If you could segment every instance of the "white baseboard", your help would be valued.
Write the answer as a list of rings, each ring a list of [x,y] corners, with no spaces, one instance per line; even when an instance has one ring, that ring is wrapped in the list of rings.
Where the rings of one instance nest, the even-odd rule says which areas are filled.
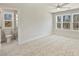
[[[52,34],[49,34],[45,35],[41,35],[28,40],[26,40],[19,42],[19,44],[23,44],[31,41],[34,40],[45,37],[50,35]]]

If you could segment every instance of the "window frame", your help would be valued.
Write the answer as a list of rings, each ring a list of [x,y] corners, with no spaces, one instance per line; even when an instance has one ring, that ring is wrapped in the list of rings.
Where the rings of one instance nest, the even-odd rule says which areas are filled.
[[[79,14],[79,13],[72,13],[72,26],[73,28],[74,18],[73,20],[74,15]],[[74,31],[79,32],[79,28],[78,30],[74,30],[72,27],[72,31]]]
[[[79,30],[74,30],[73,27],[73,22],[74,24],[73,20],[74,21],[73,17],[75,16],[73,15],[79,14],[79,13],[70,13],[72,14],[68,14],[56,15],[56,30],[64,30],[68,31],[66,30],[71,31],[79,32]],[[71,19],[70,18],[70,29],[64,29],[63,27],[63,23],[66,23],[64,22],[63,21],[63,16],[65,16],[66,15],[70,15]],[[57,22],[57,17],[60,16],[61,16],[61,22]],[[61,23],[61,28],[57,28],[57,23]],[[69,23],[69,22],[65,22],[68,23]]]
[[[72,18],[71,14],[64,14],[62,16],[62,28],[65,30],[70,30],[71,28],[71,24]],[[63,16],[67,16],[68,15],[70,16],[70,21],[68,22],[64,21],[66,22],[63,21]],[[63,23],[69,23],[70,24],[70,28],[68,29],[63,28]]]
[[[56,18],[56,29],[59,30],[57,29],[62,29],[62,15],[57,15]],[[61,18],[61,22],[57,22],[57,17],[60,16]],[[57,28],[57,23],[61,23],[61,28]]]
[[[72,18],[71,14],[64,14],[60,15],[56,15],[56,30],[70,30],[71,28],[71,24]],[[63,23],[69,23],[69,22],[63,22],[63,16],[65,16],[66,15],[70,15],[71,19],[70,19],[70,28],[68,29],[64,29],[63,27]],[[61,16],[61,22],[57,22],[57,17],[60,16]],[[57,23],[61,23],[61,28],[57,28]]]
[[[13,23],[14,25],[14,15],[13,11],[4,11],[6,10],[2,11],[3,12],[2,15],[2,20],[3,18],[2,23],[2,28],[5,29],[13,29],[14,27]],[[12,16],[11,20],[6,19],[8,20],[5,20],[4,16],[5,17],[4,15],[6,14],[11,14]],[[5,26],[5,22],[7,21],[10,21],[12,26],[8,27]]]

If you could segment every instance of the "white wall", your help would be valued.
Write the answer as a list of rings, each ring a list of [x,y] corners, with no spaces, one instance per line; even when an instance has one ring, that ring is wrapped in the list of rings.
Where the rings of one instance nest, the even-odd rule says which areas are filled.
[[[30,41],[34,39],[49,35],[52,33],[52,18],[51,20],[52,17],[50,13],[48,12],[48,8],[43,5],[39,4],[21,4],[17,6],[18,10],[19,20],[19,38],[18,39],[20,44],[23,43]]]
[[[46,7],[45,4],[43,4],[37,3],[39,4],[32,3],[28,4],[30,3],[20,3],[14,4],[10,3],[12,4],[9,4],[5,3],[7,4],[3,3],[5,4],[0,4],[0,7],[3,8],[11,7],[12,8],[17,8],[18,12],[19,20],[18,29],[19,31],[18,32],[19,36],[18,34],[18,40],[20,44],[23,43],[25,43],[34,39],[49,35],[52,33],[52,15],[49,13],[47,5]]]

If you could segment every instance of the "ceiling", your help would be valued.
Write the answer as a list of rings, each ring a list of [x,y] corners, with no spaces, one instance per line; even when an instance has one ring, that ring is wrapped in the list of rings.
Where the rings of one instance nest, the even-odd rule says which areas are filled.
[[[61,5],[65,3],[35,3],[37,4],[33,3],[34,4],[30,3],[29,5],[35,6],[39,7],[37,6],[43,6],[44,5],[47,9],[48,7],[49,12],[53,12],[51,13],[58,12],[67,10],[79,8],[79,3],[68,3],[62,7],[69,7],[67,8],[62,8],[58,9],[60,10],[56,9],[57,4],[60,4]],[[7,6],[12,7],[20,6],[21,7],[20,5],[27,6],[28,4],[27,3],[23,4],[25,3],[21,4],[23,3],[10,4],[0,3],[0,7],[6,6],[5,7]]]
[[[79,3],[69,3],[63,6],[64,7],[68,7],[66,8],[60,8],[59,10],[54,7],[58,4],[56,3],[51,3],[53,4],[48,4],[49,10],[51,12],[57,12],[64,11],[68,10],[75,9],[79,8]],[[62,4],[64,3],[59,3]]]

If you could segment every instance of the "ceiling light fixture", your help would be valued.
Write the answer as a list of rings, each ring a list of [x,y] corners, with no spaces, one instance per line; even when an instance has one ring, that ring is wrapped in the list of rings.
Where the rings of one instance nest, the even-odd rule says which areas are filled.
[[[57,8],[57,10],[60,10],[60,8]]]

